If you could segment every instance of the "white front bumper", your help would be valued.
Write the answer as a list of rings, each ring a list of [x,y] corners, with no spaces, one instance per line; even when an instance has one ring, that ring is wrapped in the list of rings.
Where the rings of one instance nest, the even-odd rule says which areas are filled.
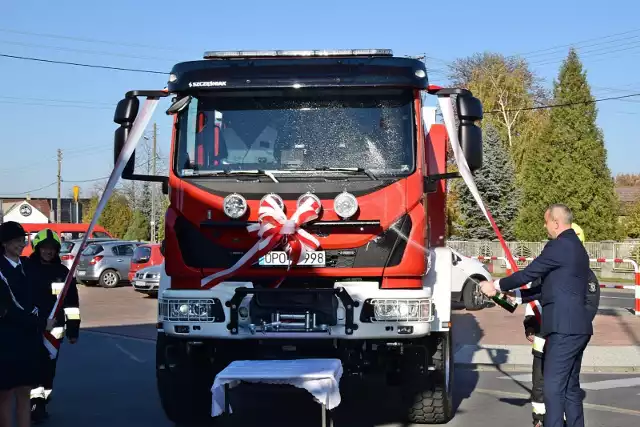
[[[178,290],[168,289],[161,292],[159,303],[168,300],[180,300],[216,298],[221,300],[225,318],[223,322],[206,322],[170,321],[160,316],[159,321],[163,326],[164,333],[171,336],[193,339],[345,339],[353,340],[362,339],[408,339],[428,335],[432,330],[432,321],[377,321],[369,323],[359,322],[364,301],[368,299],[420,299],[431,298],[431,287],[413,290],[397,289],[379,289],[379,282],[336,282],[333,288],[344,288],[354,301],[359,302],[354,309],[353,317],[357,328],[349,335],[346,330],[346,309],[340,300],[338,306],[338,321],[336,326],[328,326],[328,332],[252,332],[249,326],[251,322],[247,319],[239,318],[237,334],[233,334],[227,326],[231,317],[231,309],[224,304],[233,298],[236,287],[254,288],[251,282],[224,282],[211,289],[205,290]],[[397,327],[413,326],[412,334],[400,334]],[[252,295],[248,294],[240,305],[248,307]]]

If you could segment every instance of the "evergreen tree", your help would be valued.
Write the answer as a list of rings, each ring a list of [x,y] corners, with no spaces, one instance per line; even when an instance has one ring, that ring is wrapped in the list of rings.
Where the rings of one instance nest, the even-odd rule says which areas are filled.
[[[501,139],[494,125],[488,124],[484,127],[483,147],[484,166],[474,173],[475,183],[484,201],[505,239],[509,240],[514,238],[514,221],[517,215],[520,199],[516,183],[514,166],[506,146]],[[459,179],[454,182],[458,199],[457,204],[460,219],[454,224],[454,232],[458,238],[492,240],[496,238],[494,231],[478,206],[463,180]]]
[[[627,237],[636,239],[640,237],[640,202],[636,202],[631,208],[627,217],[624,223],[625,233]]]
[[[125,240],[150,241],[150,225],[148,217],[144,215],[144,213],[139,210],[135,210],[133,213],[133,218],[130,224],[124,237]]]
[[[129,228],[132,217],[132,212],[128,204],[127,198],[119,190],[114,190],[103,211],[97,223],[105,228],[115,237],[122,238]],[[91,221],[95,213],[99,199],[99,195],[94,195],[84,209],[83,222],[88,223]]]
[[[536,241],[546,238],[542,223],[544,210],[550,203],[564,203],[572,209],[575,221],[583,228],[588,239],[595,241],[616,238],[619,230],[617,224],[618,204],[614,189],[614,182],[607,164],[602,131],[596,125],[597,109],[581,63],[575,50],[571,49],[560,70],[558,79],[554,84],[554,104],[563,106],[550,109],[548,129],[543,133],[540,141],[525,154],[526,160],[523,164],[523,181],[524,201],[517,225],[517,234],[520,239]]]
[[[165,224],[166,212],[169,206],[169,198],[166,196],[162,196],[159,210],[158,211],[158,226],[157,241],[160,242],[165,238]]]

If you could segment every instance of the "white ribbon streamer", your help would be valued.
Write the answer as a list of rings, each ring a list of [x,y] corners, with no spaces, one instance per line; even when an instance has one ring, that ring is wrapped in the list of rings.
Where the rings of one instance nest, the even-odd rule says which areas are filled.
[[[505,251],[507,268],[513,270],[510,260],[513,258],[506,243],[500,234],[497,226],[488,211],[481,197],[461,147],[455,127],[455,116],[451,97],[438,97],[439,104],[443,117],[458,170],[461,176],[484,215],[496,232],[502,246]],[[534,314],[536,309],[541,313],[541,304],[536,300],[528,303],[526,307],[526,311],[525,315]]]
[[[82,253],[92,232],[100,217],[120,178],[125,167],[138,144],[157,106],[159,99],[151,99],[147,98],[133,124],[132,128],[120,153],[110,177],[96,208],[96,210],[80,244],[79,253]],[[71,282],[81,256],[76,256],[71,266],[63,288],[59,295],[49,316],[49,322],[56,318],[61,303],[65,296]],[[51,354],[51,359],[55,358],[57,350],[53,345],[45,336],[45,345],[49,350]]]

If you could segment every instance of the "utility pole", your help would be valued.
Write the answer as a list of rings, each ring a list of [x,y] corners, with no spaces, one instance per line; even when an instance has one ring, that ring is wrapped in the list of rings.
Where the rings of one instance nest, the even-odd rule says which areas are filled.
[[[151,229],[151,239],[152,243],[156,243],[157,238],[156,233],[156,204],[155,206],[156,198],[155,196],[156,192],[156,187],[153,182],[151,185],[151,219],[150,223]],[[151,174],[155,176],[156,174],[156,168],[157,146],[157,125],[158,124],[154,123],[153,128],[153,137],[152,160],[152,170]]]
[[[61,176],[62,160],[62,150],[58,148],[57,153],[58,170],[57,179],[57,195],[56,218],[56,222],[61,224],[61,184],[62,180]]]

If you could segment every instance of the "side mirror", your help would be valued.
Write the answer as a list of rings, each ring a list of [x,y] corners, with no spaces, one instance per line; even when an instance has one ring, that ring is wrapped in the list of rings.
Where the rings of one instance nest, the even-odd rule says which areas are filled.
[[[117,105],[113,121],[121,126],[114,132],[114,164],[116,163],[139,111],[139,101],[137,97],[130,97],[128,96],[121,100]],[[134,151],[123,171],[122,177],[126,179],[134,174],[135,164],[135,151]]]
[[[116,163],[125,143],[131,129],[131,127],[125,127],[121,125],[114,133],[114,165]],[[130,158],[125,167],[122,173],[122,177],[126,179],[134,174],[135,166],[135,151],[133,151]]]
[[[188,106],[192,99],[192,97],[190,96],[186,96],[176,100],[167,110],[165,114],[170,115],[176,114],[181,111]]]
[[[114,116],[114,123],[121,125],[127,125],[131,126],[135,120],[137,116],[139,109],[139,99],[136,97],[126,97],[118,102]]]
[[[127,92],[125,96],[117,105],[114,116],[114,122],[119,125],[114,134],[114,164],[118,160],[128,136],[138,115],[139,111],[140,102],[138,97],[145,97],[148,99],[157,99],[169,96],[169,92],[165,90],[159,91],[136,90]],[[162,183],[162,191],[168,194],[168,176],[150,175],[137,175],[134,173],[135,165],[135,151],[133,151],[129,160],[122,173],[122,178],[129,180],[151,182],[158,182]]]
[[[483,163],[482,136],[482,131],[480,127],[476,125],[476,122],[482,120],[483,116],[483,109],[481,101],[479,99],[468,94],[459,94],[456,99],[457,103],[457,110],[459,121],[459,140],[466,160],[471,171],[477,170],[481,168]]]

